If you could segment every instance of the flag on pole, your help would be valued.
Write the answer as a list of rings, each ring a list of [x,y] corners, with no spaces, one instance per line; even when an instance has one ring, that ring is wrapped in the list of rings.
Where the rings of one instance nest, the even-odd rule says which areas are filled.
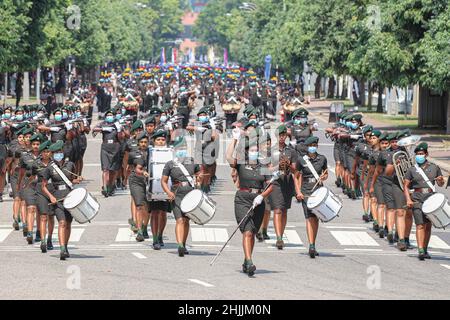
[[[269,81],[270,79],[271,69],[271,65],[272,59],[271,55],[269,55],[265,57],[265,77],[266,81]]]
[[[165,53],[165,49],[164,46],[161,50],[161,63],[162,65],[166,63]]]
[[[175,62],[174,52],[174,48],[172,48],[171,51],[171,63],[174,64]]]
[[[208,59],[209,63],[211,66],[214,65],[215,61],[215,56],[214,49],[212,46],[209,48]]]
[[[227,68],[228,66],[228,52],[226,48],[224,50],[224,64]]]

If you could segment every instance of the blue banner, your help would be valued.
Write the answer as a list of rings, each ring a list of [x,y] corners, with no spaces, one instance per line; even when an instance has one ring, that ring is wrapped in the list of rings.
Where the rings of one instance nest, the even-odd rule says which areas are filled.
[[[268,81],[270,80],[271,70],[271,65],[272,59],[271,55],[269,55],[265,57],[265,77],[266,81]]]
[[[165,49],[164,46],[161,50],[161,63],[160,61],[161,65],[162,65],[166,63],[165,53]]]

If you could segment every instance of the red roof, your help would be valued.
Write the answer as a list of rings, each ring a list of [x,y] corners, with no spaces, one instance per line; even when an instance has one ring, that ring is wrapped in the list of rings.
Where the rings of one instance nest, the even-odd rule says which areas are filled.
[[[182,24],[186,26],[190,26],[194,25],[199,15],[199,13],[193,12],[185,12],[184,16],[182,18]]]

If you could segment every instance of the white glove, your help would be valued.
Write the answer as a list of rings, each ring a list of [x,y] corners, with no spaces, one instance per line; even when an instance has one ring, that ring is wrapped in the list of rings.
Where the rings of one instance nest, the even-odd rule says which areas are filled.
[[[71,130],[73,128],[73,124],[71,122],[67,122],[66,121],[65,126],[67,130]]]
[[[314,129],[317,130],[319,129],[319,124],[318,123],[314,123],[313,126]]]
[[[260,205],[261,205],[264,200],[264,197],[262,195],[258,195],[254,200],[253,203],[253,207],[255,208]]]
[[[216,130],[216,126],[215,121],[211,120],[210,123],[212,130],[215,131]]]
[[[208,128],[201,127],[197,127],[196,130],[197,132],[201,132],[202,133],[206,131],[207,129]]]
[[[240,128],[234,128],[232,131],[233,139],[239,141],[241,136],[241,132]]]
[[[59,127],[51,127],[50,130],[52,132],[58,132],[62,129]]]
[[[116,121],[115,126],[118,132],[121,132],[122,130],[122,126],[118,121],[117,123]]]
[[[361,137],[358,135],[350,135],[350,138],[353,140],[357,140]]]
[[[115,128],[109,127],[103,127],[102,130],[102,132],[112,132],[114,129]]]
[[[165,130],[172,131],[173,129],[173,127],[172,122],[168,122],[165,127],[167,129]]]

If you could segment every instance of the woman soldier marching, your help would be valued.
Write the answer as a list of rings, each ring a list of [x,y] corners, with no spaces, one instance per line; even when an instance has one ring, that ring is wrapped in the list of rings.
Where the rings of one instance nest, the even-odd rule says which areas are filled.
[[[239,189],[236,193],[234,202],[236,222],[239,224],[243,222],[240,226],[240,230],[243,235],[243,248],[245,259],[242,267],[243,272],[248,274],[249,277],[253,276],[257,267],[253,264],[252,255],[255,243],[255,236],[259,230],[263,221],[265,210],[265,205],[264,200],[272,193],[272,184],[265,189],[266,182],[270,179],[268,175],[269,171],[268,167],[263,165],[258,161],[259,157],[259,148],[256,139],[244,139],[244,152],[234,155],[237,144],[241,136],[241,131],[238,127],[233,130],[233,141],[229,146],[227,150],[227,160],[232,168],[236,169],[239,180]],[[246,216],[250,210],[253,211],[253,215]]]
[[[309,243],[309,252],[310,258],[314,258],[319,255],[315,246],[319,223],[317,216],[307,207],[307,199],[314,191],[314,187],[319,185],[328,178],[327,167],[327,157],[317,153],[319,138],[315,137],[310,137],[304,142],[308,149],[307,154],[303,157],[299,157],[296,164],[296,175],[295,189],[297,194],[296,197],[298,201],[301,201],[306,221],[307,231]],[[311,164],[316,172],[314,174],[310,168]],[[316,175],[319,176],[319,181],[316,180]]]
[[[121,148],[120,143],[124,136],[121,125],[115,122],[115,116],[114,111],[110,110],[105,113],[105,121],[97,125],[93,130],[94,135],[101,132],[103,136],[103,141],[101,147],[101,166],[103,174],[102,176],[103,184],[102,193],[105,198],[113,195],[113,185],[115,182],[115,173],[121,168],[120,155]]]
[[[272,151],[272,162],[279,165],[279,169],[282,174],[278,180],[273,183],[273,191],[270,196],[270,200],[271,208],[274,213],[274,226],[277,237],[276,246],[280,251],[284,248],[283,236],[287,221],[287,212],[291,207],[292,199],[295,191],[294,178],[292,174],[295,170],[295,166],[298,155],[295,149],[286,144],[286,140],[288,136],[288,128],[284,125],[278,126],[278,142]]]
[[[181,202],[185,195],[194,190],[200,169],[199,165],[195,163],[193,158],[188,156],[187,146],[185,138],[181,136],[176,138],[173,146],[175,154],[175,160],[169,162],[164,166],[161,182],[162,187],[169,197],[169,200],[172,201],[172,205],[173,213],[176,219],[176,238],[178,245],[178,255],[181,257],[189,253],[186,248],[186,243],[189,232],[189,218],[185,216],[181,209]],[[185,176],[180,166],[184,166],[189,176]],[[169,178],[171,178],[172,184],[171,190],[168,185]]]
[[[50,146],[49,150],[52,154],[53,162],[43,171],[42,178],[42,190],[45,196],[49,199],[51,204],[54,206],[54,210],[58,223],[58,235],[60,247],[60,260],[65,260],[70,257],[68,250],[68,242],[70,238],[71,230],[71,226],[73,218],[69,212],[64,207],[61,201],[71,192],[70,188],[65,181],[66,178],[73,184],[79,184],[81,179],[76,179],[72,173],[75,169],[75,165],[71,162],[64,159],[64,142],[58,141]],[[57,172],[61,170],[62,176]],[[58,170],[53,166],[57,166]]]
[[[148,238],[147,227],[149,219],[147,198],[146,194],[147,190],[147,179],[150,175],[147,173],[148,151],[149,140],[145,132],[141,132],[136,139],[138,143],[138,149],[129,153],[129,162],[132,166],[132,170],[129,179],[129,186],[132,199],[132,207],[135,207],[136,216],[135,220],[137,231],[136,241],[141,242]]]
[[[170,210],[170,203],[167,201],[149,201],[149,210],[151,218],[151,226],[153,237],[153,248],[156,250],[160,250],[163,245],[164,247],[163,237],[163,233],[167,223],[167,214]],[[168,133],[164,130],[159,130],[154,133],[152,137],[154,144],[154,148],[163,148],[167,146],[167,141]]]
[[[292,138],[291,139],[296,141],[296,149],[303,157],[307,152],[307,148],[305,144],[306,139],[312,136],[314,131],[317,131],[317,124],[308,124],[308,117],[309,113],[305,108],[300,108],[292,113],[292,127],[291,125],[288,131],[288,135]]]
[[[52,160],[49,148],[51,145],[51,141],[45,141],[39,145],[40,158],[33,164],[33,175],[37,176],[36,193],[36,198],[37,208],[40,215],[40,225],[41,241],[40,248],[43,254],[48,250],[53,250],[52,237],[55,222],[54,217],[54,208],[50,204],[49,200],[43,191],[42,186],[42,182],[44,178],[44,172],[49,166]],[[51,183],[48,187],[54,193]],[[48,234],[47,231],[47,225],[48,227]]]
[[[35,163],[38,159],[40,154],[39,149],[41,143],[45,138],[39,134],[34,134],[30,139],[31,147],[31,151],[22,153],[19,164],[20,169],[19,174],[18,185],[23,187],[21,191],[22,193],[22,199],[25,201],[27,214],[26,223],[28,227],[27,237],[26,239],[29,245],[33,243],[33,228],[36,217],[37,219],[37,227],[40,228],[40,219],[39,214],[37,211],[37,203],[36,190],[37,186],[35,176],[33,173],[33,168]],[[41,237],[38,230],[36,237],[36,241],[40,241]]]

